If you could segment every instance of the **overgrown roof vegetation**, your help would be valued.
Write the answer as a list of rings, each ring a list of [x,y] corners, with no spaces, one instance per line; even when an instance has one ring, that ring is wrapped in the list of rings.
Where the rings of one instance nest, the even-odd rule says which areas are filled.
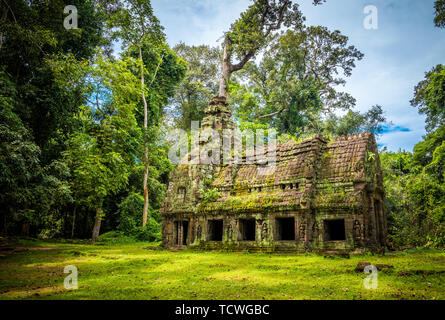
[[[245,157],[239,164],[225,165],[212,172],[211,180],[202,187],[199,195],[194,194],[195,183],[200,179],[198,166],[182,165],[171,175],[171,182],[163,213],[169,215],[183,212],[203,214],[274,212],[272,211],[296,211],[307,208],[310,201],[312,209],[325,209],[358,208],[364,204],[360,200],[362,195],[355,190],[354,183],[367,183],[369,189],[382,188],[382,179],[376,154],[369,156],[378,150],[373,135],[368,133],[335,138],[331,143],[319,136],[298,143],[290,141],[284,144],[278,144],[276,152],[276,163],[263,165],[268,171],[261,171],[260,158],[251,164],[244,163]],[[188,197],[177,197],[175,188],[180,186],[187,190]],[[306,190],[306,183],[317,186],[311,190]],[[268,158],[267,151],[262,157]]]

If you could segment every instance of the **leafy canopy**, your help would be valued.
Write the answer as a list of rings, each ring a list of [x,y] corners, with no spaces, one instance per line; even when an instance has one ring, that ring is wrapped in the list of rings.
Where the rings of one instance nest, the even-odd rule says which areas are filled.
[[[419,108],[419,112],[426,115],[426,129],[430,131],[445,125],[445,66],[439,64],[430,71],[425,74],[425,79],[420,82],[414,89],[414,97],[411,101],[411,105]]]

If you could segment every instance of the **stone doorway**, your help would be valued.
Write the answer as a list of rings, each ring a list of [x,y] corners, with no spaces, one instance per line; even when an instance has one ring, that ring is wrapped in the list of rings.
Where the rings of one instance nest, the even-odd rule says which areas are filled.
[[[346,240],[345,231],[345,220],[343,219],[335,219],[333,220],[326,220],[324,221],[325,229],[325,240],[328,241],[342,241]]]
[[[239,224],[240,237],[242,241],[255,241],[255,236],[256,224],[255,219],[240,219]]]
[[[188,220],[184,220],[182,221],[176,221],[174,222],[175,226],[175,244],[178,245],[187,245],[188,243],[188,236],[189,222]]]
[[[211,241],[222,241],[223,233],[223,220],[209,220],[208,223],[208,240]]]
[[[293,217],[288,217],[284,218],[276,218],[276,240],[281,241],[290,241],[295,240],[295,218]]]

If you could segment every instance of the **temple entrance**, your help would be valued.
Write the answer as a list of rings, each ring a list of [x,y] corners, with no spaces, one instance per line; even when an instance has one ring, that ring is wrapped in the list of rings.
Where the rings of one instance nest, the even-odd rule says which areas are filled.
[[[187,245],[188,239],[188,232],[189,222],[187,221],[182,221],[182,243],[183,245]]]
[[[256,230],[255,223],[256,225],[255,219],[240,219],[239,223],[241,240],[246,241],[255,241],[255,228]]]
[[[211,241],[222,241],[223,233],[223,220],[208,220],[208,240]]]
[[[325,230],[325,240],[328,241],[339,241],[344,240],[346,239],[345,234],[345,220],[343,219],[337,219],[335,220],[324,220]]]
[[[295,220],[294,216],[289,218],[276,218],[276,240],[281,241],[286,241],[295,240]]]
[[[181,221],[176,221],[174,222],[175,226],[175,244],[178,245],[187,245],[188,239],[188,235],[189,221],[185,220]]]

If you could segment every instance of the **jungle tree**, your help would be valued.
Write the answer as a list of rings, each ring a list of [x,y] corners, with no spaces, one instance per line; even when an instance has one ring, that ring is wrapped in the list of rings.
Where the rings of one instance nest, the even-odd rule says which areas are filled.
[[[187,62],[187,70],[186,75],[175,91],[175,94],[170,104],[169,113],[175,119],[178,126],[185,130],[190,130],[191,120],[199,121],[204,118],[204,111],[212,97],[218,94],[218,84],[220,68],[221,50],[215,47],[210,47],[205,45],[195,46],[189,46],[181,42],[173,48],[178,56]]]
[[[320,121],[323,114],[331,113],[336,110],[348,110],[355,105],[355,99],[349,94],[338,90],[338,86],[346,84],[345,77],[350,76],[356,61],[362,59],[363,54],[353,46],[348,44],[348,38],[337,31],[329,31],[326,27],[316,26],[298,26],[297,28],[288,30],[276,38],[266,50],[263,57],[259,63],[249,62],[241,73],[245,86],[234,87],[235,91],[241,90],[244,94],[253,95],[257,106],[252,110],[241,101],[235,101],[242,116],[248,121],[258,121],[262,123],[270,123],[283,133],[300,134],[304,131],[321,131]],[[241,94],[237,91],[234,95],[235,100]]]
[[[110,16],[107,22],[109,27],[112,28],[112,38],[123,40],[123,46],[129,48],[136,48],[138,52],[138,56],[140,72],[140,77],[141,95],[144,111],[144,123],[143,121],[145,150],[144,151],[144,162],[145,166],[144,171],[143,185],[144,195],[144,206],[142,218],[142,225],[145,226],[147,221],[147,215],[149,204],[148,178],[149,172],[149,157],[148,136],[147,132],[148,128],[148,106],[146,98],[146,93],[147,87],[145,83],[145,77],[146,71],[144,67],[143,55],[142,50],[144,42],[155,44],[164,41],[163,29],[158,20],[154,14],[149,0],[113,0],[111,1],[103,1],[103,4]],[[151,73],[148,88],[152,84],[156,77],[158,69],[162,62],[162,56],[160,56],[157,66],[152,74]]]
[[[228,32],[225,33],[223,45],[223,55],[220,82],[219,85],[219,95],[223,97],[228,97],[228,86],[231,74],[243,68],[247,62],[254,58],[258,54],[260,50],[267,46],[277,31],[283,26],[287,27],[301,25],[304,20],[297,4],[292,4],[292,0],[256,0],[245,12],[241,13],[241,17],[232,24]],[[237,62],[232,61],[235,58]]]
[[[79,128],[69,136],[64,156],[72,171],[71,185],[76,202],[95,210],[95,221],[92,234],[92,240],[96,241],[99,234],[103,213],[102,205],[105,198],[116,193],[126,185],[130,172],[131,167],[135,165],[141,138],[141,133],[136,120],[136,106],[139,99],[141,88],[133,70],[140,66],[134,59],[128,57],[121,60],[111,60],[99,53],[91,64],[85,61],[76,65],[71,59],[71,63],[62,62],[54,67],[60,78],[60,82],[69,86],[73,83],[79,85],[79,79],[83,79],[85,83],[81,84],[82,93],[87,103],[76,116]],[[72,75],[67,78],[59,75]],[[68,65],[70,73],[65,71]]]

